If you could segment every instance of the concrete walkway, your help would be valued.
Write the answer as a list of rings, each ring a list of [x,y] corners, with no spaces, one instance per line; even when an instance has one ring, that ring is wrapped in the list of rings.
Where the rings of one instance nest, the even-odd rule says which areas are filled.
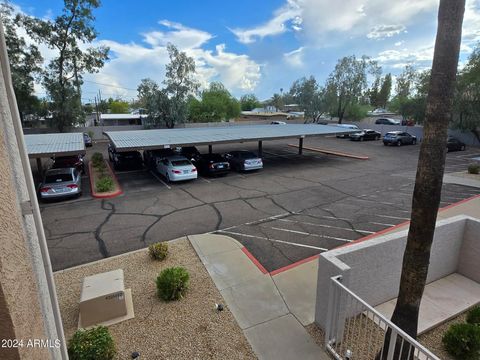
[[[314,301],[316,285],[316,262],[310,263],[300,269],[292,269],[291,277],[279,274],[274,277],[264,273],[249,259],[241,244],[234,239],[226,236],[210,234],[188,236],[190,241],[225,300],[228,307],[232,312],[259,359],[285,360],[290,359],[329,359],[328,355],[318,346],[302,326],[313,322]]]

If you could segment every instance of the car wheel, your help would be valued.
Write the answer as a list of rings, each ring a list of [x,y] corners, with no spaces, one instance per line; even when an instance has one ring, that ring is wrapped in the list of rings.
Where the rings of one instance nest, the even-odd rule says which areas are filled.
[[[461,151],[465,151],[466,150],[466,146],[464,145],[462,145],[460,149]]]
[[[412,145],[416,145],[416,139],[415,138],[412,142]]]
[[[403,145],[402,144],[401,141],[397,141],[396,145],[399,146]]]

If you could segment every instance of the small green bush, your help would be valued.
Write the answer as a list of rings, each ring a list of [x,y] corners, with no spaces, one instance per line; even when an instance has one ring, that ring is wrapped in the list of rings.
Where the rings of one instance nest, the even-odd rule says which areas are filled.
[[[462,323],[462,324],[452,324],[443,337],[442,341],[447,351],[455,358],[461,360],[476,360],[480,359],[480,326]]]
[[[474,307],[468,311],[467,315],[466,320],[467,323],[476,325],[480,326],[480,306],[476,306]]]
[[[96,167],[96,168],[101,166],[104,165],[104,161],[103,154],[98,152],[97,152],[92,155],[91,160],[94,167]]]
[[[114,341],[109,332],[108,328],[102,326],[101,326],[87,330],[77,330],[68,343],[68,353],[70,360],[109,360],[113,359],[116,353]]]
[[[168,246],[167,244],[162,242],[158,242],[158,243],[151,244],[148,248],[149,254],[152,259],[159,260],[163,260],[167,257],[168,253]]]
[[[480,165],[478,164],[470,164],[468,167],[468,173],[473,174],[479,174],[480,172]]]
[[[94,132],[90,130],[90,131],[87,132],[91,139],[93,140],[94,134]]]
[[[177,300],[183,297],[188,289],[189,283],[189,274],[185,268],[181,267],[172,267],[164,270],[160,273],[156,280],[157,290],[157,295],[162,299],[166,301]]]
[[[96,192],[102,193],[105,192],[109,192],[113,190],[115,186],[114,182],[112,178],[106,175],[105,175],[101,177],[96,181]]]

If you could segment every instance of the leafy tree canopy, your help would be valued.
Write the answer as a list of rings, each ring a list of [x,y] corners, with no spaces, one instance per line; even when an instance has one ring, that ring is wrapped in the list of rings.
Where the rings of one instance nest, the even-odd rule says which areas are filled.
[[[188,117],[191,122],[214,122],[231,119],[240,116],[240,105],[239,101],[235,99],[221,83],[217,82],[212,82],[207,90],[202,91],[200,101],[193,97],[191,97],[188,103]]]

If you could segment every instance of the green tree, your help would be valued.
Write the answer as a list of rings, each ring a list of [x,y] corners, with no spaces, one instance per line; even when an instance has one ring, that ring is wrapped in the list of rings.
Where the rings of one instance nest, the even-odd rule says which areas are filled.
[[[452,127],[455,128],[472,132],[480,142],[480,44],[477,45],[471,54],[466,65],[459,75],[457,85],[453,116]]]
[[[198,82],[195,78],[195,63],[193,58],[187,56],[185,52],[181,52],[173,44],[167,44],[167,50],[169,55],[170,61],[166,66],[166,74],[164,82],[165,88],[161,89],[159,85],[154,81],[150,79],[143,79],[137,89],[139,100],[141,107],[145,108],[149,116],[149,121],[151,125],[155,127],[163,125],[169,128],[174,128],[175,124],[184,122],[187,118],[188,105],[187,102],[192,94],[196,92],[199,86]]]
[[[240,99],[241,110],[244,111],[250,111],[261,106],[261,104],[257,97],[253,94],[245,94],[247,95],[243,95]]]
[[[128,102],[120,100],[114,100],[110,98],[108,102],[109,109],[111,113],[118,114],[125,114],[129,113],[129,110],[130,106]]]
[[[41,66],[43,59],[36,45],[27,45],[24,37],[19,35],[19,18],[14,13],[12,6],[7,3],[0,3],[0,17],[3,23],[5,31],[5,37],[11,72],[13,86],[20,115],[23,121],[26,114],[38,115],[39,109],[41,105],[39,100],[34,94],[34,81],[42,72]]]
[[[392,77],[390,73],[388,73],[383,79],[381,87],[378,94],[378,97],[376,106],[378,105],[379,107],[386,108],[387,106],[388,100],[389,102],[392,86]]]
[[[348,108],[354,104],[359,102],[360,98],[365,94],[368,86],[367,75],[371,74],[377,77],[382,70],[375,64],[377,63],[364,56],[358,60],[354,55],[342,58],[337,63],[334,70],[327,79],[325,88],[327,93],[325,98],[329,109],[338,117],[338,122],[341,124]]]
[[[64,7],[61,15],[56,16],[54,20],[44,20],[23,15],[22,20],[28,33],[37,41],[47,44],[51,49],[55,49],[58,54],[48,65],[43,77],[42,82],[51,101],[54,126],[61,132],[70,126],[82,121],[83,114],[81,103],[81,93],[80,88],[83,83],[83,74],[97,72],[108,58],[108,48],[103,46],[85,48],[85,44],[90,44],[98,37],[93,24],[94,19],[93,10],[100,6],[100,0],[64,0]]]
[[[285,103],[285,96],[282,94],[275,93],[272,97],[268,102],[268,105],[272,105],[273,106],[280,111],[283,110]]]
[[[221,83],[212,82],[207,90],[202,91],[200,101],[193,97],[190,98],[188,105],[188,117],[190,122],[214,122],[231,119],[240,116],[240,103],[233,97],[231,95]]]
[[[312,75],[308,78],[303,77],[297,80],[293,83],[290,89],[289,94],[298,105],[304,110],[305,114],[304,113],[305,119],[315,119],[319,116],[324,112],[325,108],[323,100],[322,91],[319,86],[316,80]]]
[[[455,82],[460,48],[462,24],[465,7],[465,0],[441,0],[438,15],[438,26],[427,102],[423,141],[421,145],[413,196],[411,220],[403,260],[398,299],[391,320],[412,337],[416,339],[419,309],[428,273],[431,247],[433,239],[441,194],[445,162],[447,132],[454,95]],[[402,359],[407,359],[409,352],[404,346]],[[385,349],[387,349],[390,336],[390,331],[386,334]],[[399,340],[396,350],[399,351],[401,345]],[[385,350],[383,360],[388,356]],[[400,358],[397,354],[394,358]]]

